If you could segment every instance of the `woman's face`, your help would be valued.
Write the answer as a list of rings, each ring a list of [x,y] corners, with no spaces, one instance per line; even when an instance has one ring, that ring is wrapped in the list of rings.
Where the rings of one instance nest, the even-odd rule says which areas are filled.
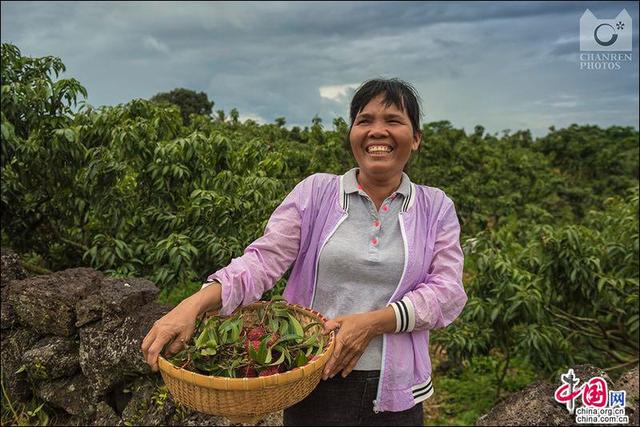
[[[388,107],[384,105],[384,94],[380,94],[369,102],[356,116],[350,132],[350,142],[352,151],[361,171],[368,175],[376,176],[382,179],[388,179],[400,174],[408,161],[412,152],[418,149],[421,138],[420,132],[414,134],[411,122],[407,114],[392,104]]]

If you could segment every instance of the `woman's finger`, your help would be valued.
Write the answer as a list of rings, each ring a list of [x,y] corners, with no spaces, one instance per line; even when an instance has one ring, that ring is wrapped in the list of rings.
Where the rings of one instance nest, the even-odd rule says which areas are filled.
[[[333,320],[328,320],[324,325],[324,329],[323,333],[326,334],[330,333],[332,330],[339,329],[341,323],[336,320],[337,319],[331,319]]]
[[[142,342],[141,347],[144,357],[146,360],[148,350],[151,344],[155,339],[156,333],[157,335],[156,329],[154,326],[145,337]]]
[[[153,342],[149,347],[146,360],[150,366],[153,372],[158,372],[158,362],[157,364],[158,355],[160,354],[167,342],[169,342],[172,338],[171,336],[159,333],[156,338]]]
[[[173,341],[166,349],[163,353],[168,357],[172,356],[177,353],[185,347],[185,342],[186,344],[187,339],[185,335],[181,335],[176,338]]]
[[[343,343],[340,337],[339,333],[336,337],[336,343],[332,355],[326,365],[323,374],[323,379],[326,380],[331,376],[333,376],[334,367],[340,359],[343,348]]]
[[[347,367],[348,363],[350,363],[354,357],[359,356],[357,352],[350,348],[343,348],[343,352],[342,356],[339,361],[335,364],[331,376],[332,377],[339,373]]]
[[[346,366],[342,371],[342,372],[341,376],[344,378],[349,375],[356,365],[358,361],[362,355],[362,353],[355,355],[351,358],[351,359],[346,365]]]

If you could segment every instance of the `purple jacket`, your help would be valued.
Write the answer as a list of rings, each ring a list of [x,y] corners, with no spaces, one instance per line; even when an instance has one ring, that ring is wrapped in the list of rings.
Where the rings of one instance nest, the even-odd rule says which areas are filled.
[[[468,298],[462,285],[463,255],[460,245],[460,228],[453,203],[441,189],[411,183],[411,195],[406,199],[399,216],[400,227],[404,241],[405,263],[400,282],[389,302],[397,313],[397,333],[384,334],[382,364],[377,397],[373,404],[374,412],[405,410],[430,397],[433,392],[429,351],[429,330],[448,326],[460,314]],[[241,257],[233,259],[229,265],[209,276],[208,280],[218,280],[222,285],[222,315],[228,315],[237,308],[258,301],[295,262],[283,295],[288,302],[310,307],[314,298],[320,250],[348,214],[341,176],[323,173],[317,173],[301,181],[272,214],[263,235],[248,246]]]

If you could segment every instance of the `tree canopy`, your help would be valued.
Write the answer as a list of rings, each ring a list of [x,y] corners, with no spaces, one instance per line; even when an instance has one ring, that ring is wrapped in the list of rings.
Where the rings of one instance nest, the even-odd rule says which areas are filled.
[[[159,103],[168,103],[179,106],[185,125],[189,125],[191,120],[189,115],[193,114],[211,116],[214,102],[209,100],[207,94],[203,92],[198,93],[190,89],[182,88],[177,88],[167,92],[162,92],[155,95],[151,98],[151,101]]]

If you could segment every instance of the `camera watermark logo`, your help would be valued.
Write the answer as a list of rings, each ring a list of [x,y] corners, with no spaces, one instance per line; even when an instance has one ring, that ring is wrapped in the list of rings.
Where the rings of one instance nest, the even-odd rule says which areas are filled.
[[[632,18],[624,8],[614,19],[598,19],[588,8],[580,19],[580,51],[632,51]]]
[[[632,20],[625,8],[612,19],[599,19],[587,8],[580,19],[580,70],[620,70],[622,62],[632,62]]]

